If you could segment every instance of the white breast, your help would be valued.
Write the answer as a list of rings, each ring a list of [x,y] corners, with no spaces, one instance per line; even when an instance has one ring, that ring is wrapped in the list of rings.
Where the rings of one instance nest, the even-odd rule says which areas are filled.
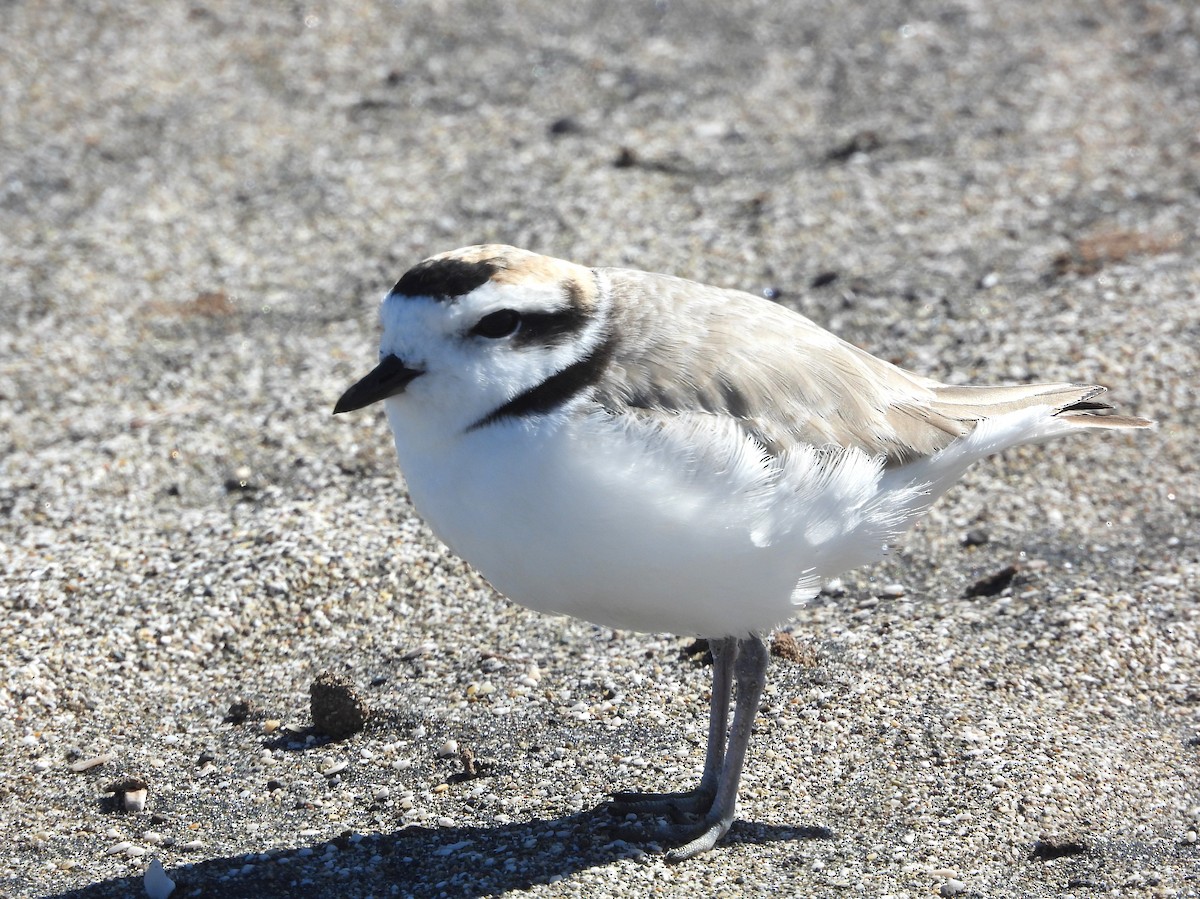
[[[876,558],[926,501],[925,485],[881,487],[882,464],[857,450],[825,455],[807,446],[776,460],[765,457],[730,421],[709,415],[682,415],[667,421],[597,413],[506,422],[463,435],[437,452],[411,443],[393,420],[399,458],[416,508],[451,549],[475,566],[496,588],[515,601],[541,611],[563,613],[604,625],[639,631],[726,636],[766,630],[786,620],[797,602],[815,595],[821,579]]]

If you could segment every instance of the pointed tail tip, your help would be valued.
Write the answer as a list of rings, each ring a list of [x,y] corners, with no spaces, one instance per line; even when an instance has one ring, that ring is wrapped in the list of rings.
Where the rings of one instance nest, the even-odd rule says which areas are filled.
[[[1135,429],[1157,429],[1157,421],[1134,416],[1106,414],[1103,410],[1092,410],[1064,409],[1054,417],[1072,425],[1087,428],[1112,430]]]
[[[1085,390],[1078,400],[1062,407],[1055,413],[1055,417],[1070,424],[1081,427],[1116,430],[1121,429],[1154,429],[1158,426],[1156,421],[1136,416],[1115,414],[1113,405],[1095,398],[1108,390],[1098,385],[1075,385]]]

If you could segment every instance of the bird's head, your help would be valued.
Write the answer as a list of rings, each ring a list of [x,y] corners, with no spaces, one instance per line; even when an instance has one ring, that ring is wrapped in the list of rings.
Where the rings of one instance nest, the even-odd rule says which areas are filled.
[[[507,246],[488,245],[463,248],[426,259],[405,273],[384,298],[380,313],[383,327],[379,365],[351,387],[338,399],[334,413],[350,412],[384,400],[394,430],[417,428],[451,436],[488,423],[489,416],[583,359],[605,340],[606,325],[598,311],[596,279],[591,269]]]

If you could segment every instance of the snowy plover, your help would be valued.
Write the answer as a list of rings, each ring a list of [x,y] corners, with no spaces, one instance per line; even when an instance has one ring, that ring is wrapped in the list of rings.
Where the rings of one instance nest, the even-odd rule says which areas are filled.
[[[700,785],[680,794],[622,793],[613,798],[618,811],[689,813],[694,821],[672,827],[673,860],[711,849],[733,822],[739,780],[768,665],[763,637],[828,578],[875,559],[975,461],[1008,448],[1087,429],[1148,428],[1147,420],[1110,414],[1099,386],[1064,383],[997,387],[951,386],[900,369],[837,338],[805,317],[750,294],[638,271],[582,266],[505,246],[468,247],[425,260],[406,273],[383,299],[380,364],[340,397],[334,412],[347,412],[383,400],[412,501],[439,537],[506,595],[527,606],[624,629],[709,637],[714,663],[708,745]],[[728,713],[735,680],[738,693],[731,726]]]

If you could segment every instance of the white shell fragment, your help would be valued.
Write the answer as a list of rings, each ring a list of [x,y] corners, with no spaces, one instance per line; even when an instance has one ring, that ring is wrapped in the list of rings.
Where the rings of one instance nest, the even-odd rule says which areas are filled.
[[[173,891],[176,885],[174,881],[167,876],[160,860],[155,857],[148,867],[144,876],[144,887],[149,899],[166,899]]]
[[[320,771],[326,777],[332,777],[344,771],[349,765],[348,761],[344,760],[333,762]]]
[[[125,811],[135,813],[143,811],[145,807],[148,793],[147,788],[142,788],[129,791],[123,794],[123,804]]]
[[[70,764],[69,769],[75,773],[80,773],[102,765],[112,761],[116,759],[116,753],[112,752],[108,752],[91,758],[78,760]]]

